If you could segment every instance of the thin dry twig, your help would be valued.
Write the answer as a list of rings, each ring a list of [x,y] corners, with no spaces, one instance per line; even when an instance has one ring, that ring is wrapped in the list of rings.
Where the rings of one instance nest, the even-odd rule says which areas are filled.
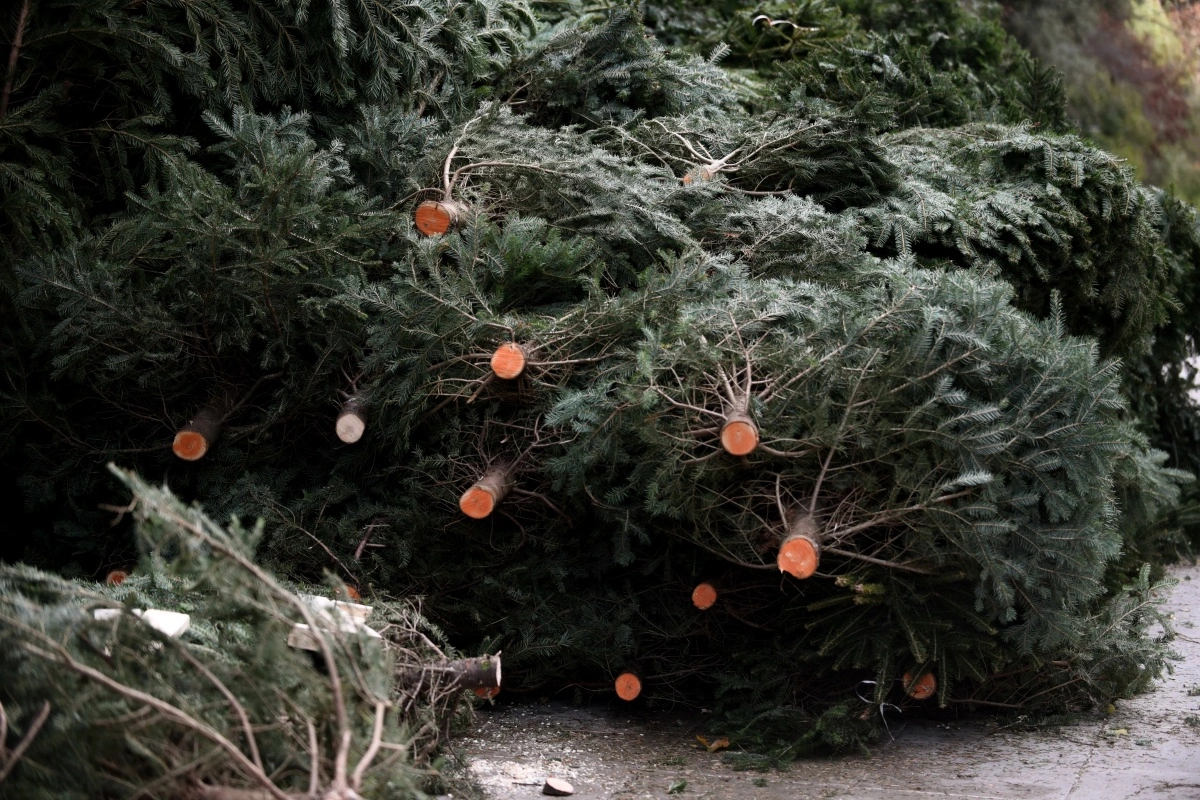
[[[4,782],[17,763],[28,749],[49,717],[51,710],[51,705],[49,701],[45,701],[38,714],[34,719],[22,739],[11,752],[6,752],[7,720],[2,703],[0,703],[0,783]]]

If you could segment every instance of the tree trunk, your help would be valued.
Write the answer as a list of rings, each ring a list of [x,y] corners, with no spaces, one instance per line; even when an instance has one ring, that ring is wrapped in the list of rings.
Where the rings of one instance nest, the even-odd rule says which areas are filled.
[[[625,672],[618,676],[615,682],[615,689],[619,697],[623,700],[630,702],[634,700],[641,694],[642,688],[642,684],[640,678],[635,674],[631,672]]]
[[[411,687],[421,681],[441,676],[445,679],[438,682],[452,689],[466,689],[499,690],[502,682],[501,657],[497,654],[452,661],[399,671],[397,678],[398,685]]]
[[[511,476],[513,464],[501,464],[491,468],[471,487],[461,496],[459,505],[464,514],[473,519],[483,519],[491,515],[497,505],[504,499],[512,485]]]
[[[787,536],[781,544],[777,558],[777,564],[781,572],[786,572],[799,579],[806,579],[814,574],[819,564],[820,549],[818,524],[812,515],[806,512],[802,512],[791,524]]]
[[[335,427],[338,438],[344,443],[351,444],[358,442],[361,438],[365,430],[367,419],[366,403],[356,396],[348,399],[341,409],[337,418]]]
[[[742,413],[732,413],[727,418],[722,428],[720,437],[723,449],[728,453],[735,456],[745,456],[753,452],[759,444],[759,432],[756,424],[749,415]]]
[[[465,222],[466,207],[454,200],[443,200],[441,201],[425,201],[420,204],[415,213],[415,224],[418,230],[425,236],[432,236],[441,235],[458,228]]]
[[[911,672],[906,672],[902,679],[906,694],[916,700],[924,700],[934,695],[937,689],[936,677],[932,671],[923,674],[915,680]]]
[[[528,360],[528,352],[526,348],[519,344],[509,342],[500,345],[494,352],[490,362],[490,366],[497,377],[508,380],[514,379],[520,376],[526,367]]]
[[[175,455],[186,461],[196,461],[204,457],[219,435],[222,425],[221,415],[212,407],[203,407],[194,418],[177,432],[172,448]]]
[[[700,610],[709,610],[717,601],[719,596],[719,592],[715,581],[705,581],[696,585],[692,594],[692,602],[695,607]]]

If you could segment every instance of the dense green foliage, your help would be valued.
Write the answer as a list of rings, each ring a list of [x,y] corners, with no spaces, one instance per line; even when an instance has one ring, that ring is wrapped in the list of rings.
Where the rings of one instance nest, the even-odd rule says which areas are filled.
[[[428,613],[464,648],[504,651],[512,688],[603,687],[626,667],[641,673],[649,696],[719,703],[746,719],[769,707],[783,737],[805,713],[829,710],[821,723],[788,745],[848,744],[877,727],[881,702],[901,702],[904,672],[936,671],[941,704],[1081,704],[1140,690],[1164,665],[1165,643],[1145,633],[1158,615],[1143,564],[1180,543],[1182,468],[1197,466],[1196,414],[1177,375],[1192,345],[1191,285],[1200,239],[1194,210],[1135,180],[1127,166],[1068,131],[1057,81],[1002,33],[993,9],[977,15],[954,2],[826,2],[588,7],[556,3],[534,24],[520,5],[480,2],[383,4],[379,20],[337,3],[246,16],[236,39],[156,2],[113,12],[121,47],[91,36],[87,53],[52,44],[21,51],[11,110],[0,126],[5,196],[0,405],[4,490],[20,497],[28,536],[7,557],[92,576],[133,558],[130,533],[96,506],[122,496],[101,465],[113,459],[222,518],[265,519],[259,554],[295,580],[319,581],[326,569],[382,595],[425,595]],[[154,131],[105,161],[120,174],[105,181],[73,115],[59,116],[45,65],[80,61],[102,85],[124,79],[105,116]],[[809,518],[823,547],[819,573],[805,581],[779,575],[774,552],[800,518]],[[172,454],[172,436],[204,407],[223,424],[207,456],[188,463]],[[476,522],[459,511],[459,496],[489,470],[509,488],[493,515]],[[421,201],[455,202],[462,224],[445,235],[423,236],[412,223]],[[762,437],[757,451],[734,459],[717,442],[732,414],[749,415]],[[333,434],[339,406],[351,396],[366,407],[366,436],[347,446]],[[515,381],[495,377],[488,360],[503,342],[524,346],[529,366]],[[132,58],[144,72],[125,75],[132,31],[150,31],[176,59]],[[63,19],[40,9],[28,21],[30,41],[53,41]],[[702,614],[687,599],[702,578],[720,583],[723,601]],[[1175,439],[1170,466],[1152,443]]]
[[[94,799],[126,796],[132,787],[151,797],[295,796],[300,790],[329,799],[422,797],[426,758],[461,697],[431,668],[420,683],[410,679],[443,657],[427,636],[432,632],[410,605],[391,603],[375,609],[371,622],[383,631],[381,638],[346,632],[254,562],[253,552],[263,529],[221,528],[196,509],[185,507],[167,491],[146,486],[134,476],[117,473],[135,495],[130,509],[139,520],[140,574],[116,586],[88,586],[22,566],[0,568],[0,665],[6,677],[0,690],[1,730],[15,733],[27,746],[0,753],[0,797]],[[181,635],[160,630],[142,616],[145,608],[187,613],[191,623]],[[303,619],[321,647],[316,653],[289,647],[293,625]],[[237,787],[248,787],[254,794],[236,795]]]

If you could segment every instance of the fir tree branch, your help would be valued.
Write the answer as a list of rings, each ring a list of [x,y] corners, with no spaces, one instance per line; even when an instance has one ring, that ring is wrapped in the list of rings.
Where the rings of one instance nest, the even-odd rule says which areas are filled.
[[[2,702],[0,705],[0,783],[4,782],[7,777],[29,747],[49,717],[51,710],[51,704],[46,700],[21,740],[11,752],[6,752],[7,719]]]
[[[383,726],[386,705],[382,702],[376,702],[375,710],[374,726],[370,743],[356,767],[351,777],[350,788],[356,792],[361,791],[363,778],[366,770],[371,764],[379,751],[382,742]]]
[[[245,708],[222,681],[210,670],[190,653],[187,647],[172,639],[172,643],[176,645],[174,649],[179,654],[211,683],[226,699],[237,716],[242,727],[243,733],[246,738],[251,757],[256,767],[265,774],[265,770],[260,755],[255,735]]]
[[[335,765],[340,765],[340,771],[335,771],[333,789],[340,790],[348,789],[346,769],[351,732],[347,715],[341,678],[337,662],[334,658],[325,625],[319,622],[309,605],[284,588],[268,573],[236,549],[208,533],[202,526],[179,514],[169,507],[160,505],[153,510],[167,521],[189,532],[210,547],[233,561],[294,608],[304,619],[321,651],[328,675],[333,700],[339,743]]]
[[[17,23],[16,32],[10,50],[3,89],[0,93],[0,123],[6,118],[15,76],[30,5],[30,0],[23,0]]]
[[[28,642],[22,644],[26,650],[47,660],[59,663],[115,693],[134,701],[150,706],[168,719],[197,733],[220,747],[241,769],[244,775],[259,784],[276,800],[292,800],[289,796],[277,787],[271,779],[233,743],[219,732],[173,705],[152,695],[125,685],[103,673],[77,661],[65,647],[27,626],[16,624],[32,637],[42,641],[48,650]]]

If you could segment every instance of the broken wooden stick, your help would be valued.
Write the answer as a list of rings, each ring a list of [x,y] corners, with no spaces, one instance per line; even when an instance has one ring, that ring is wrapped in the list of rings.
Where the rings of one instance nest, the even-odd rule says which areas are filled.
[[[460,497],[459,505],[462,512],[472,519],[481,520],[490,516],[512,487],[512,478],[513,464],[506,463],[492,467]]]
[[[28,749],[46,722],[51,712],[51,703],[45,700],[39,712],[27,729],[23,737],[12,750],[8,750],[6,741],[8,732],[7,717],[3,705],[0,703],[0,783],[4,782],[17,763]]]

